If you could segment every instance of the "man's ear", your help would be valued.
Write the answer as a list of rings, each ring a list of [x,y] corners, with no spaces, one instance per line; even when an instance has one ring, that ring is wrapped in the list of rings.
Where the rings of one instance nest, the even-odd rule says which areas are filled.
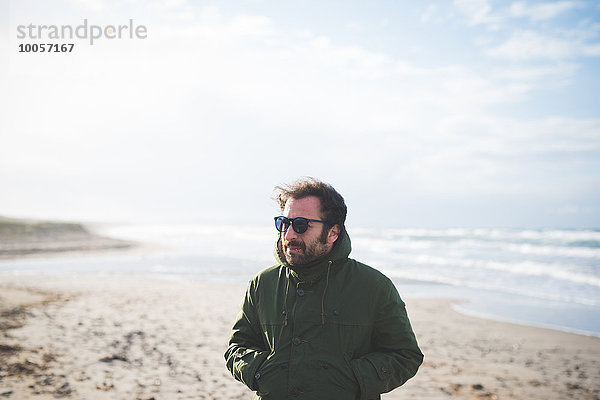
[[[329,230],[327,238],[327,242],[329,245],[333,245],[333,244],[338,238],[340,234],[341,230],[340,225],[336,224]]]

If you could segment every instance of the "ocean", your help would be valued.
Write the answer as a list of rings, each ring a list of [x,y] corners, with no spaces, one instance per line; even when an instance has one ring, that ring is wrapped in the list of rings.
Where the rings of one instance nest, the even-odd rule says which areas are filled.
[[[436,297],[456,299],[455,310],[475,316],[600,336],[600,230],[420,229],[378,229],[348,227],[353,249],[351,257],[377,268],[393,280],[403,298]],[[272,226],[150,225],[104,226],[99,233],[114,237],[142,242],[151,245],[135,251],[70,255],[0,261],[0,275],[55,274],[69,274],[136,275],[161,279],[191,279],[235,282],[247,282],[260,270],[274,264],[272,249],[277,236]]]

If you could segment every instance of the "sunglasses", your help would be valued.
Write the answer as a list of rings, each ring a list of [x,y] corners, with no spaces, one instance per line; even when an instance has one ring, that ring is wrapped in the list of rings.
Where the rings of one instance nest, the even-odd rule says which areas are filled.
[[[309,226],[309,222],[313,222],[326,223],[325,221],[301,217],[291,218],[292,219],[282,216],[274,217],[276,229],[280,232],[286,232],[291,225],[294,231],[299,234],[306,232]]]

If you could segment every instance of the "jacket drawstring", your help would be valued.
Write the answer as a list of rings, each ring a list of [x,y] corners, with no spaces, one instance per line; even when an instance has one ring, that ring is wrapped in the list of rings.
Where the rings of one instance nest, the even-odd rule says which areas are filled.
[[[326,324],[325,323],[325,318],[324,301],[326,292],[328,287],[328,283],[330,270],[332,264],[332,260],[328,261],[328,267],[326,277],[326,281],[325,286],[322,297],[322,311],[321,309],[322,325]]]
[[[325,312],[324,301],[325,297],[328,287],[329,278],[331,266],[333,261],[328,261],[328,265],[326,277],[325,286],[323,292],[321,304],[321,313],[322,325],[326,324],[325,323],[325,316],[326,316]],[[288,325],[287,301],[288,297],[290,278],[288,274],[290,272],[286,272],[286,276],[287,278],[285,294],[284,301],[284,308],[283,312],[284,316],[284,326]]]
[[[284,326],[287,326],[288,324],[287,302],[289,287],[290,278],[288,274],[289,274],[289,271],[286,271],[286,275],[287,279],[285,294],[284,301],[284,311],[283,309],[284,317]]]

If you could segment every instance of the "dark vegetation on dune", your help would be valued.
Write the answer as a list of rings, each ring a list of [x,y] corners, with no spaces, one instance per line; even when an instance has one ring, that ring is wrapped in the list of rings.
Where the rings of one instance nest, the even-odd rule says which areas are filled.
[[[88,237],[92,235],[82,224],[74,223],[30,220],[9,218],[0,216],[0,239],[35,239],[54,238],[62,236],[84,236]]]
[[[9,218],[0,216],[0,258],[9,258],[39,254],[45,254],[72,251],[84,251],[123,248],[131,247],[134,243],[102,236],[94,233],[80,223],[53,221],[47,221]]]

